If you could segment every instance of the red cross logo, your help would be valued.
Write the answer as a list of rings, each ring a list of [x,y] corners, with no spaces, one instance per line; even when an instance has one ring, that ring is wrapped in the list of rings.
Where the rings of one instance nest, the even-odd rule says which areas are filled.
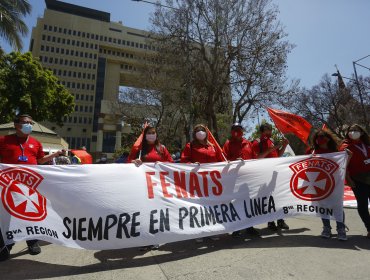
[[[0,186],[2,187],[1,198],[4,207],[12,216],[29,221],[39,221],[44,220],[47,214],[46,207],[46,200],[36,189],[43,179],[42,176],[30,169],[21,167],[13,167],[15,168],[10,168],[0,171]]]
[[[333,174],[339,167],[336,163],[328,159],[319,157],[314,157],[312,158],[306,159],[293,164],[289,166],[294,173],[290,181],[290,188],[292,192],[297,198],[308,201],[316,201],[324,199],[330,195],[333,191],[335,186],[335,182]]]

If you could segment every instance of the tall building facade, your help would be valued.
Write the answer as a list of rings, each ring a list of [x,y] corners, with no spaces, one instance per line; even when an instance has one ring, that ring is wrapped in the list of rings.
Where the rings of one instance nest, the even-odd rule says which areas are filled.
[[[129,131],[129,127],[123,125],[119,115],[114,108],[120,86],[140,87],[140,78],[136,72],[137,67],[142,64],[155,50],[148,39],[148,35],[145,31],[126,27],[120,22],[111,22],[109,13],[104,12],[53,0],[45,0],[46,6],[43,17],[37,19],[37,25],[33,28],[30,45],[30,50],[35,57],[39,57],[41,64],[52,71],[75,97],[75,110],[70,116],[65,118],[63,128],[51,123],[44,123],[66,140],[72,149],[86,146],[89,151],[97,156],[101,153],[105,153],[109,155],[121,147],[121,134]]]

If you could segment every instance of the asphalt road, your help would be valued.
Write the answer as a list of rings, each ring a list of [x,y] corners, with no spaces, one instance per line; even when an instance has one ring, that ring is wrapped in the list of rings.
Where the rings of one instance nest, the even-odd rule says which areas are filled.
[[[229,279],[326,279],[370,279],[370,240],[365,237],[366,231],[355,209],[346,209],[346,223],[349,228],[348,241],[338,241],[335,236],[328,240],[319,237],[322,227],[320,219],[312,217],[300,216],[286,220],[292,229],[275,233],[265,228],[265,224],[258,226],[263,236],[259,238],[246,236],[240,239],[234,239],[229,236],[224,236],[218,241],[207,240],[202,244],[197,244],[193,241],[186,241],[162,245],[158,251],[141,252],[137,248],[101,251],[94,251],[71,249],[42,242],[42,253],[36,256],[32,256],[27,253],[26,242],[21,242],[16,244],[12,251],[12,258],[5,262],[0,263],[0,279],[104,279],[149,279],[153,280],[166,279],[178,280],[183,279]],[[335,223],[331,223],[335,233]]]

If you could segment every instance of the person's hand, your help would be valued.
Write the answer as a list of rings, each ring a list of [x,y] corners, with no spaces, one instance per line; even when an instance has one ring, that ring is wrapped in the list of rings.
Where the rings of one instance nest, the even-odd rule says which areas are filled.
[[[55,156],[61,156],[66,154],[66,150],[64,149],[60,150],[58,150],[55,154]]]
[[[200,163],[198,162],[194,162],[195,165],[196,163],[199,167]]]
[[[136,159],[131,161],[133,163],[138,167],[142,164],[142,161],[140,159]]]
[[[285,147],[289,144],[289,140],[285,138],[284,138],[282,142],[283,147]]]

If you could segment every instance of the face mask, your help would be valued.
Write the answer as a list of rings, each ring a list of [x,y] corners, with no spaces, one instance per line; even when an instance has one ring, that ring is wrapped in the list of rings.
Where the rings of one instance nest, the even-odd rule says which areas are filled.
[[[319,145],[323,145],[327,144],[329,140],[325,137],[322,137],[318,136],[316,140],[316,143]]]
[[[30,124],[22,124],[22,128],[21,129],[22,133],[26,134],[30,134],[32,131],[32,125]]]
[[[205,139],[207,135],[205,131],[199,131],[197,132],[196,133],[196,137],[197,139],[202,141],[203,140]]]
[[[353,139],[354,140],[358,140],[361,136],[361,132],[357,131],[350,131],[348,134],[349,138]]]
[[[155,135],[157,134],[147,134],[146,136],[146,140],[149,142],[154,142],[155,141],[157,136]]]
[[[243,135],[243,131],[241,131],[237,130],[239,131],[234,131],[232,132],[232,136],[236,138],[241,138]]]

